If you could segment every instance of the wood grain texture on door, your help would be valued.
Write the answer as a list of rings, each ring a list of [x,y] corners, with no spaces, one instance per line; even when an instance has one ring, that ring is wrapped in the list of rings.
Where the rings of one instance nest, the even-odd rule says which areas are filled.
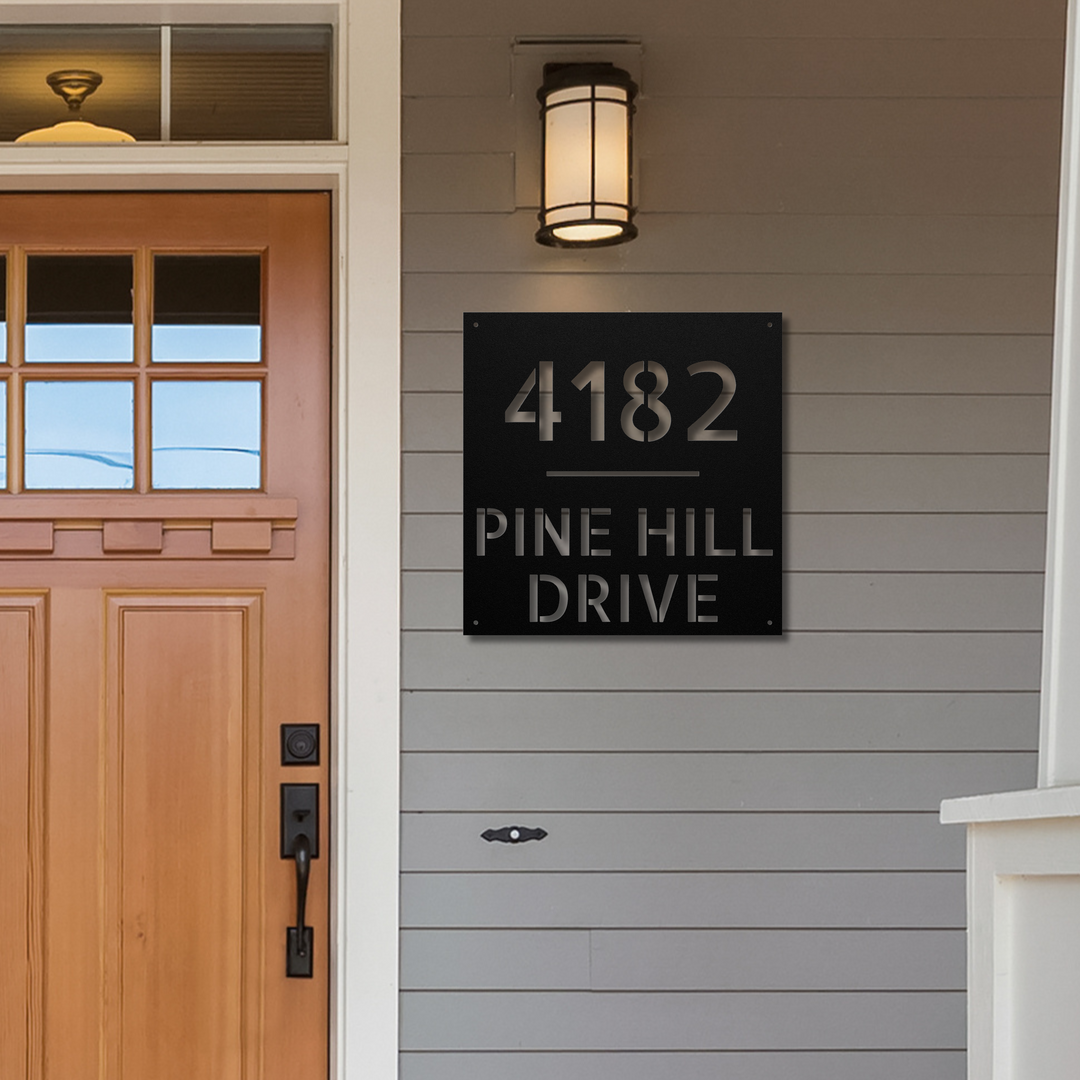
[[[41,911],[42,877],[45,836],[43,789],[45,762],[44,698],[46,597],[40,594],[0,593],[0,821],[4,822],[0,874],[0,906],[8,932],[0,934],[0,1077],[32,1076],[41,1071],[43,1025],[41,983],[43,957]]]
[[[328,1068],[329,934],[329,597],[330,199],[325,193],[0,196],[0,244],[9,274],[8,360],[0,368],[8,387],[8,487],[0,494],[0,688],[0,907],[7,932],[0,934],[0,1079],[63,1080],[325,1080]],[[28,257],[40,253],[133,253],[135,359],[123,362],[28,363],[21,345]],[[131,489],[23,491],[22,390],[36,381],[133,382],[133,464]],[[262,360],[171,363],[150,356],[154,255],[258,254],[262,278]],[[165,490],[152,488],[153,385],[202,380],[208,390],[231,381],[261,386],[260,487]],[[312,864],[306,923],[314,929],[314,976],[286,978],[286,929],[296,924],[296,870],[279,852],[280,785],[319,784],[320,855]],[[322,746],[319,765],[282,766],[281,725],[319,724]]]

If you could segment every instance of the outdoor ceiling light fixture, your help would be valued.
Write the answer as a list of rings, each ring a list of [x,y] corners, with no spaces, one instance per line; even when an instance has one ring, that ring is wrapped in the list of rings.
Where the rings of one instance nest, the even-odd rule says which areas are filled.
[[[117,129],[98,126],[82,119],[80,111],[84,100],[96,90],[103,80],[98,71],[69,69],[50,73],[45,79],[49,87],[66,102],[71,118],[50,127],[33,130],[18,137],[16,143],[37,142],[51,143],[66,142],[89,143],[112,142],[135,142],[134,136]]]
[[[632,180],[632,119],[637,86],[626,71],[609,63],[545,64],[543,86],[537,91],[542,123],[542,165],[540,227],[535,236],[539,244],[558,247],[589,247],[620,244],[638,236],[632,220],[634,214]]]

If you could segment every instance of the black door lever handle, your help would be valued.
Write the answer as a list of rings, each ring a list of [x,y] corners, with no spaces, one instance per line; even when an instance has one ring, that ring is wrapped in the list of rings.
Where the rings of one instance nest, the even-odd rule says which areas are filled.
[[[318,817],[318,784],[282,784],[281,789],[281,858],[294,861],[296,874],[296,925],[287,927],[286,976],[291,977],[309,978],[313,976],[313,928],[306,924],[306,906],[312,859],[318,857],[319,832]]]
[[[296,866],[297,888],[297,924],[295,929],[297,938],[297,956],[308,957],[310,944],[308,930],[305,924],[306,904],[311,862],[311,845],[307,834],[299,834],[293,842],[293,852]]]

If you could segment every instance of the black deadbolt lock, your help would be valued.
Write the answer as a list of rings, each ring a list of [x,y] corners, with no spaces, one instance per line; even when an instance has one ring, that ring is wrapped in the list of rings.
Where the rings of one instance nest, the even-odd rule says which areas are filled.
[[[319,724],[283,724],[281,730],[282,765],[319,765]]]

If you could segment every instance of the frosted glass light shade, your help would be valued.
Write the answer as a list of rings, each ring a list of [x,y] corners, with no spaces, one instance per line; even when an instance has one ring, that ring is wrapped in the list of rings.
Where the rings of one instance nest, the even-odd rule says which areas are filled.
[[[132,143],[136,141],[133,136],[118,129],[99,126],[82,120],[68,120],[49,127],[28,132],[18,137],[14,142],[21,143]]]
[[[536,240],[543,245],[563,247],[600,246],[625,242],[636,236],[632,190],[632,118],[637,87],[626,71],[609,64],[546,64],[545,81],[537,95],[540,100],[543,138],[541,203]]]

